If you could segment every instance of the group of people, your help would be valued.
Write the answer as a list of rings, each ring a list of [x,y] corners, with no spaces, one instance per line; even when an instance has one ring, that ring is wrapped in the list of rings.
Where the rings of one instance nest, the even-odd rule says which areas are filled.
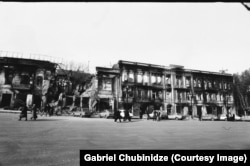
[[[124,111],[122,110],[116,110],[114,113],[114,122],[117,122],[119,120],[121,123],[121,120],[125,121],[127,120],[131,121],[131,118],[130,113],[132,113],[132,110],[130,109],[125,109]],[[155,110],[153,106],[149,106],[145,111],[147,112],[145,112],[147,115],[147,120],[151,119],[152,117],[153,121],[160,121],[161,119],[161,111],[159,110]],[[139,111],[140,115],[140,119],[142,119],[142,113],[143,112]]]
[[[153,121],[160,121],[161,119],[161,112],[157,110],[154,110],[153,113],[153,119],[152,117]]]
[[[127,121],[125,120],[131,121],[132,116],[131,118],[130,113],[132,113],[132,111],[130,108],[129,110],[127,109],[125,110],[124,111],[124,117],[120,114],[122,114],[122,111],[120,110],[116,110],[114,114],[114,122],[117,122],[118,119],[120,123],[123,118],[123,122],[124,121]]]
[[[35,104],[31,105],[28,105],[28,107],[25,103],[22,107],[20,107],[21,112],[19,116],[19,121],[21,121],[24,117],[26,122],[28,119],[28,114],[27,116],[28,111],[31,111],[32,115],[30,119],[32,120],[36,120],[37,118],[37,108]]]
[[[42,110],[43,114],[51,116],[54,114],[58,115],[59,111],[60,112],[62,113],[62,109],[65,104],[66,98],[64,91],[59,94],[58,100],[56,100],[49,95],[47,94],[43,96],[42,96],[40,109]],[[18,109],[22,111],[21,112],[19,116],[19,120],[22,120],[24,117],[27,122],[28,117],[26,112],[31,111],[32,115],[31,120],[36,120],[37,118],[37,113],[38,111],[37,102],[33,100],[35,99],[33,95],[31,95],[27,97],[27,99],[26,103],[22,102],[21,107]]]
[[[161,119],[161,112],[159,110],[155,110],[153,106],[149,106],[148,108],[147,106],[146,112],[147,116],[147,120],[151,119],[150,118],[150,113],[152,116],[153,121],[160,121]]]

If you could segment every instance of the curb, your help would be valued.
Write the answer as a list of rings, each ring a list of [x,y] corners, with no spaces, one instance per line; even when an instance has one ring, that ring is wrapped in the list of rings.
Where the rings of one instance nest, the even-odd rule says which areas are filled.
[[[7,110],[0,109],[0,113],[11,113],[20,114],[21,112],[21,111]],[[29,114],[32,112],[28,111],[26,112]]]

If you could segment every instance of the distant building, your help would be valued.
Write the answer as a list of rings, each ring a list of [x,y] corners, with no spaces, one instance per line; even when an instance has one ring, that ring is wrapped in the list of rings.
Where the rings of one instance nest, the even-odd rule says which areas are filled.
[[[55,72],[57,64],[47,61],[27,59],[20,58],[4,57],[0,57],[0,107],[13,107],[15,99],[22,99],[25,103],[28,94],[32,94],[39,99],[43,94],[44,96],[50,86],[53,82],[55,78]]]
[[[173,114],[178,113],[178,114],[198,116],[200,114],[212,114],[216,115],[221,114],[226,114],[227,111],[235,113],[232,87],[233,85],[233,77],[231,74],[194,70],[186,69],[182,66],[176,65],[163,66],[143,63],[124,61],[120,60],[113,68],[103,68],[97,67],[98,85],[99,95],[104,94],[109,101],[115,101],[112,110],[123,108],[128,109],[133,108],[135,116],[139,115],[139,110],[141,110],[144,114],[146,109],[149,105],[153,105],[158,110],[162,109],[168,111],[168,114]]]

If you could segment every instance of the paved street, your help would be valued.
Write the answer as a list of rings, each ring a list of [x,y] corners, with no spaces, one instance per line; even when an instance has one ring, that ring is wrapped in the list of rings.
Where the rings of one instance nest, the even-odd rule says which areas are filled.
[[[23,165],[28,166],[39,165],[44,166],[51,165],[79,165],[79,150],[82,149],[250,149],[250,122],[204,121],[190,120],[186,121],[164,120],[157,122],[150,120],[146,120],[134,119],[130,122],[115,123],[112,119],[83,118],[75,117],[39,117],[37,121],[18,121],[19,114],[9,113],[0,113],[0,166],[11,165]]]

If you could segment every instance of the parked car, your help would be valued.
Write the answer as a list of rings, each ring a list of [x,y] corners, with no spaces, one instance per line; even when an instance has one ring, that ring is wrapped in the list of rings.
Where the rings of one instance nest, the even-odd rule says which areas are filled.
[[[219,114],[218,119],[218,120],[223,121],[227,121],[227,116],[224,114]]]
[[[179,114],[170,114],[172,115],[168,115],[168,119],[173,120],[182,120],[183,118],[183,116]]]
[[[110,112],[108,110],[104,110],[104,111],[99,113],[101,118],[105,118],[109,117]]]
[[[217,119],[219,118],[215,115],[211,114],[207,114],[202,116],[202,120],[212,120],[212,121]]]
[[[243,119],[239,116],[234,114],[234,115],[229,117],[228,120],[231,121],[241,121]]]
[[[235,122],[236,121],[241,121],[242,119],[240,116],[236,115],[234,117]]]
[[[250,121],[250,116],[242,116],[241,119],[243,121]]]
[[[167,112],[158,110],[154,110],[157,112],[160,112],[160,117],[161,119],[166,118],[167,118]],[[154,116],[154,112],[153,112],[149,114],[149,116],[152,120]]]

